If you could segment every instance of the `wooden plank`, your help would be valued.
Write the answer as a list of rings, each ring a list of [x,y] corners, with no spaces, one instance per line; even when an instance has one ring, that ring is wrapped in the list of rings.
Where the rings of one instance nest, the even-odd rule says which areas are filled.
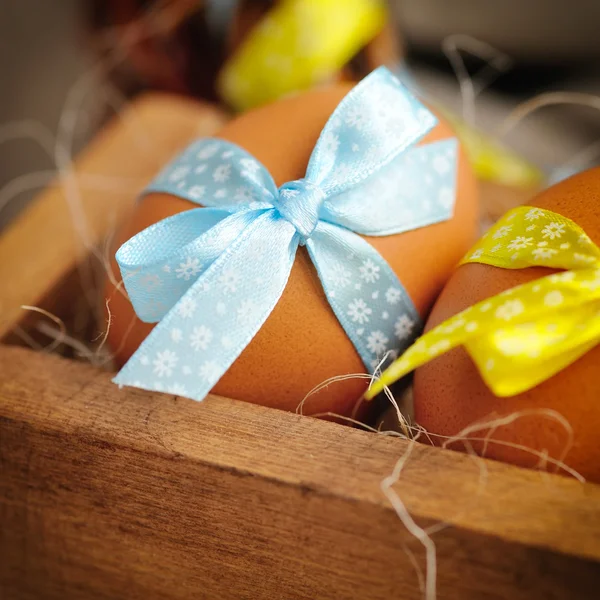
[[[62,306],[71,306],[64,299],[69,296],[65,283],[76,269],[128,213],[138,192],[167,161],[193,138],[213,134],[226,120],[222,112],[208,105],[167,95],[153,93],[141,96],[100,132],[77,160],[72,173],[66,173],[46,189],[0,237],[0,339],[5,338],[15,324],[21,322],[25,315],[21,305],[36,305],[52,310],[50,299],[55,296],[60,297]]]
[[[108,375],[81,364],[19,348],[0,347],[0,556],[0,597],[15,599],[43,598],[250,599],[377,599],[422,597],[407,547],[422,567],[423,548],[408,534],[380,490],[380,483],[407,448],[408,442],[215,396],[200,403],[172,396],[114,387]],[[481,482],[478,464],[468,456],[416,444],[395,488],[416,521],[423,527],[449,524],[432,536],[438,556],[438,598],[595,598],[600,580],[600,488],[564,477],[545,475],[485,460],[488,476]]]

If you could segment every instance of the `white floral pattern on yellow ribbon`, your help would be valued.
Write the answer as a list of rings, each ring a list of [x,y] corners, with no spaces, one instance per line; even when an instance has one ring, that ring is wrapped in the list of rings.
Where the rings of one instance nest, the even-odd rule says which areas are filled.
[[[218,86],[222,97],[236,110],[245,110],[279,98],[291,92],[307,89],[330,78],[382,29],[387,15],[383,0],[280,0],[257,27],[252,30],[237,52],[227,61],[219,77]]]
[[[533,207],[519,207],[506,214],[479,242],[464,259],[462,263],[480,263],[508,269],[518,269],[539,266],[565,270],[511,289],[466,309],[423,335],[374,382],[366,396],[372,398],[383,389],[418,367],[458,346],[464,346],[475,363],[482,377],[494,394],[500,397],[516,395],[535,386],[568,366],[600,342],[600,249],[578,225],[557,213]]]

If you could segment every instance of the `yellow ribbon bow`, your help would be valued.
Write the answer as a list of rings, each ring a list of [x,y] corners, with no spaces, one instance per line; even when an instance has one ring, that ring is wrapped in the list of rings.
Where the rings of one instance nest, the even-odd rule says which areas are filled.
[[[230,105],[239,110],[244,110],[278,98],[290,92],[307,89],[331,77],[383,28],[387,13],[383,0],[281,0],[249,35],[241,47],[225,65],[218,81],[219,92]]]
[[[565,271],[518,286],[468,308],[423,335],[374,382],[366,395],[369,400],[389,385],[416,368],[455,347],[463,345],[475,363],[482,377],[494,394],[501,397],[515,395],[533,387],[565,368],[600,342],[600,250],[580,227],[570,220],[554,212],[525,206],[510,211],[486,234],[461,263],[480,263],[508,269],[520,269],[535,266],[544,266]]]

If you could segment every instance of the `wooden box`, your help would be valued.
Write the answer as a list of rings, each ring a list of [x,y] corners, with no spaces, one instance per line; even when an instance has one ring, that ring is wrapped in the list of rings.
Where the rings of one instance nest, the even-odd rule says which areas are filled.
[[[58,183],[42,193],[37,201],[0,239],[0,411],[0,597],[8,600],[31,599],[336,599],[444,598],[569,598],[598,598],[600,586],[600,487],[565,477],[536,472],[224,398],[211,396],[201,403],[164,394],[116,388],[107,370],[16,343],[23,338],[36,345],[36,321],[47,318],[21,306],[39,306],[65,319],[82,296],[77,284],[106,236],[130,209],[136,192],[171,155],[197,134],[210,134],[221,118],[202,106],[164,96],[146,96],[106,129]],[[388,476],[401,468],[396,484]]]

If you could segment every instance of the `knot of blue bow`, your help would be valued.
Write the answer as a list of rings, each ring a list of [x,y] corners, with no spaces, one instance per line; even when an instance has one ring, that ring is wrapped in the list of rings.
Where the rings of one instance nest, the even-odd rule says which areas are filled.
[[[164,192],[184,198],[202,206],[173,216],[147,228],[122,245],[116,256],[129,297],[140,320],[159,323],[114,379],[117,384],[167,392],[202,400],[255,336],[283,294],[299,246],[306,247],[332,309],[370,373],[386,358],[390,360],[412,343],[422,327],[419,315],[399,280],[386,261],[362,236],[388,236],[450,219],[455,204],[457,149],[456,138],[416,146],[417,142],[435,125],[437,119],[400,84],[388,70],[381,67],[362,81],[340,103],[324,127],[311,155],[305,177],[277,187],[267,169],[241,147],[216,137],[196,141],[162,171],[145,192]]]
[[[305,245],[308,239],[316,229],[320,216],[320,211],[325,199],[326,195],[319,186],[304,179],[285,183],[279,190],[279,197],[273,202],[280,215],[289,221],[295,228],[300,237],[300,245]]]

